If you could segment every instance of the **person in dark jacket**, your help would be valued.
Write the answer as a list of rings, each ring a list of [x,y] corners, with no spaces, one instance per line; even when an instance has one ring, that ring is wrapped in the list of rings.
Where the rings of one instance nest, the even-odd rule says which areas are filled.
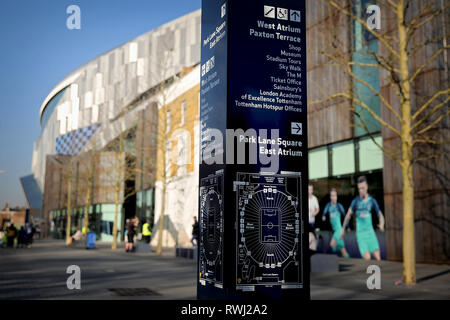
[[[17,236],[17,230],[13,223],[12,222],[8,229],[7,234],[7,246],[11,248],[14,247],[14,241]]]
[[[19,248],[23,248],[25,246],[26,242],[26,231],[24,227],[22,225],[18,233],[18,240],[17,247]]]
[[[133,251],[134,243],[134,237],[136,233],[136,219],[130,219],[129,223],[127,225],[127,235],[126,252],[131,252]]]
[[[191,242],[193,246],[198,245],[199,228],[199,224],[195,215],[194,217],[194,224],[191,226],[193,227],[192,231],[192,235]],[[194,239],[196,243],[194,245]]]

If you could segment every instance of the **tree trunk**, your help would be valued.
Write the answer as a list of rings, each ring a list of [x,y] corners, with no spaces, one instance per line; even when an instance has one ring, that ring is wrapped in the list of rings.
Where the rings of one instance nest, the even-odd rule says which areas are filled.
[[[69,167],[68,183],[67,200],[67,215],[66,236],[66,245],[70,245],[71,243],[71,196],[72,190],[71,192],[72,182],[72,173],[73,175],[72,168],[72,156],[70,156]]]
[[[167,115],[167,109],[161,111],[162,118],[160,115],[158,120],[162,125],[158,142],[162,151],[161,154],[162,156],[161,163],[163,167],[162,172],[161,202],[161,209],[158,226],[158,238],[156,252],[159,255],[161,255],[163,251],[162,246],[163,237],[165,214],[165,204],[168,172],[167,155],[166,153],[167,149],[168,136]],[[167,108],[166,101],[165,90],[164,86],[161,84],[160,91],[163,97],[162,106],[163,108]],[[169,159],[169,165],[170,163],[170,157]]]
[[[403,183],[403,282],[407,284],[413,284],[416,282],[415,259],[415,239],[414,216],[414,197],[413,174],[412,165],[411,161],[404,160],[404,166],[402,167]]]
[[[84,219],[84,227],[86,231],[86,233],[84,236],[84,242],[85,248],[87,245],[87,229],[89,225],[89,210],[91,202],[91,194],[93,179],[94,170],[94,166],[95,162],[93,157],[91,160],[91,165],[89,169],[88,178],[88,180],[86,194],[85,212]],[[91,156],[94,157],[94,154]]]
[[[158,238],[156,254],[160,255],[162,254],[162,239],[164,227],[165,208],[166,188],[166,181],[163,181],[162,186],[161,207],[161,211],[159,219],[158,228]]]
[[[119,210],[120,198],[121,173],[122,169],[122,163],[121,165],[122,159],[121,160],[122,152],[122,141],[120,141],[120,148],[119,146],[120,151],[118,154],[118,163],[117,178],[115,190],[115,210],[113,226],[113,232],[112,236],[113,236],[112,247],[113,251],[117,249],[117,247],[118,219]]]
[[[412,284],[416,282],[415,269],[415,251],[414,218],[414,190],[412,160],[412,149],[413,145],[411,131],[411,124],[412,120],[411,111],[411,85],[409,71],[409,58],[407,48],[407,29],[405,25],[404,8],[404,0],[399,0],[397,10],[397,19],[399,38],[399,57],[402,95],[401,104],[401,114],[402,118],[401,125],[401,140],[402,156],[401,160],[403,191],[403,281],[407,284]]]
[[[117,224],[118,216],[119,198],[118,192],[116,192],[115,195],[115,210],[113,226],[113,233],[112,250],[116,250],[117,248],[117,233],[118,229]]]
[[[86,205],[84,218],[84,222],[83,227],[86,232],[86,234],[82,235],[84,236],[84,244],[85,248],[87,245],[87,230],[89,223],[89,205]],[[89,202],[87,201],[86,201],[87,203]]]
[[[117,163],[117,173],[115,188],[115,212],[113,226],[113,234],[112,249],[115,250],[117,249],[117,244],[118,222],[119,206],[120,202],[120,198],[122,171],[122,164],[123,142],[123,135],[122,137],[123,132],[122,131],[119,135],[119,147]]]

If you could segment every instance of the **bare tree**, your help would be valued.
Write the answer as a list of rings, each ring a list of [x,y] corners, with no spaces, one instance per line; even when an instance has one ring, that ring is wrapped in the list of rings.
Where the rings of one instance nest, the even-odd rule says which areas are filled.
[[[71,234],[71,228],[72,222],[71,217],[73,208],[74,198],[75,193],[73,189],[73,182],[75,177],[74,172],[74,160],[73,156],[69,155],[59,155],[48,159],[56,164],[56,168],[59,168],[59,173],[61,192],[60,196],[62,197],[61,201],[65,202],[66,209],[67,213],[66,218],[66,235],[65,237],[66,245],[70,245],[72,243]]]
[[[82,164],[82,168],[81,173],[78,178],[79,180],[79,185],[81,185],[80,192],[83,197],[84,201],[84,208],[83,229],[84,241],[85,247],[87,243],[87,232],[89,228],[89,214],[90,208],[92,204],[92,200],[94,196],[94,184],[97,162],[99,158],[99,153],[101,153],[97,149],[96,136],[91,139],[91,149],[84,154],[85,155],[80,155],[80,163]]]
[[[117,247],[118,224],[119,208],[120,204],[124,204],[129,197],[133,196],[136,192],[134,188],[130,188],[126,186],[126,181],[135,179],[135,157],[129,154],[127,150],[125,150],[124,143],[126,136],[126,134],[131,132],[121,128],[117,143],[115,147],[115,165],[113,177],[115,181],[113,181],[114,191],[115,210],[112,235],[113,237],[112,248],[114,251]]]
[[[157,117],[156,128],[151,132],[155,137],[154,141],[148,141],[142,145],[136,144],[136,153],[141,154],[141,158],[135,169],[136,175],[140,175],[152,183],[158,182],[158,187],[161,193],[158,202],[160,205],[160,211],[165,213],[160,215],[154,229],[158,240],[156,251],[158,254],[162,254],[163,240],[163,234],[167,224],[165,214],[167,201],[166,196],[168,192],[167,187],[170,182],[171,178],[177,175],[177,171],[182,167],[187,165],[190,161],[180,163],[180,158],[190,159],[190,144],[191,140],[188,130],[193,127],[196,119],[183,103],[177,96],[174,101],[172,95],[178,87],[180,79],[176,76],[165,81],[156,88],[158,104],[159,108],[154,115]],[[182,209],[183,200],[179,198],[176,202],[177,207]],[[180,153],[185,154],[182,158]]]
[[[85,231],[84,239],[85,245],[86,247],[87,241],[87,231],[89,227],[89,210],[92,203],[92,196],[93,198],[92,192],[93,188],[92,188],[94,181],[95,166],[97,157],[97,153],[95,149],[94,149],[90,151],[90,155],[89,159],[90,165],[89,165],[87,181],[86,187],[84,216],[83,230]]]
[[[72,198],[73,194],[72,190],[73,178],[73,157],[69,155],[69,160],[66,169],[67,191],[66,205],[67,209],[66,235],[66,245],[70,245],[72,243],[71,234],[71,226],[72,204]]]
[[[173,174],[172,157],[173,159],[173,131],[171,127],[174,119],[180,117],[180,109],[169,108],[168,103],[171,97],[177,89],[177,84],[179,80],[178,76],[174,75],[174,63],[173,59],[174,53],[174,49],[164,44],[161,48],[162,53],[162,57],[157,64],[156,70],[154,76],[159,82],[154,89],[154,92],[158,106],[158,120],[156,136],[156,145],[150,148],[155,148],[155,153],[157,157],[153,159],[147,158],[151,161],[155,161],[156,173],[155,177],[160,183],[161,188],[160,211],[159,220],[157,226],[157,242],[156,253],[160,255],[163,251],[163,236],[165,221],[166,199],[168,178]]]
[[[418,96],[414,89],[418,86],[418,78],[431,66],[437,63],[439,58],[448,53],[447,34],[436,35],[430,32],[431,24],[444,28],[444,20],[439,20],[442,15],[449,16],[449,4],[439,0],[431,1],[403,0],[391,0],[377,1],[383,16],[384,28],[377,30],[363,18],[366,8],[361,8],[361,1],[321,0],[332,11],[329,22],[339,23],[322,33],[328,45],[320,49],[315,48],[308,50],[310,55],[322,56],[325,64],[333,65],[346,74],[350,82],[357,83],[379,100],[382,110],[381,115],[372,109],[363,96],[349,85],[344,91],[331,93],[321,84],[315,81],[310,82],[321,92],[322,98],[311,101],[308,105],[323,104],[337,99],[350,101],[350,109],[358,120],[356,124],[363,128],[370,134],[368,118],[379,123],[383,128],[396,136],[399,144],[389,147],[383,146],[373,140],[382,150],[384,154],[394,160],[400,165],[402,174],[403,220],[403,281],[408,284],[416,283],[415,263],[414,204],[414,187],[413,164],[442,156],[442,152],[428,147],[428,154],[419,156],[415,150],[419,145],[434,146],[449,143],[440,129],[443,120],[448,121],[449,114],[448,107],[450,89],[447,82],[426,90],[436,90],[430,93],[422,91],[422,97]],[[362,37],[353,39],[355,48],[351,46],[340,31],[344,23],[348,29],[349,23],[359,29],[368,37],[376,40],[380,48],[375,51]],[[364,76],[379,70],[381,79],[396,93],[394,97],[385,92],[381,92]],[[357,61],[351,58],[351,53],[359,49],[361,55],[370,58]],[[418,31],[425,28],[430,37],[422,40],[418,35]]]

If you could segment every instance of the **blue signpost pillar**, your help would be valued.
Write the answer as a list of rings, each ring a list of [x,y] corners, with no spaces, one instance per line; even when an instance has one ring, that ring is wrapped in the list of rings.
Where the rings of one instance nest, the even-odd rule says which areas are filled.
[[[308,181],[306,86],[306,47],[305,4],[303,0],[229,1],[203,0],[202,10],[201,91],[200,97],[201,147],[199,206],[200,233],[198,254],[197,293],[198,299],[309,299],[309,266],[307,225],[308,217],[307,187]]]

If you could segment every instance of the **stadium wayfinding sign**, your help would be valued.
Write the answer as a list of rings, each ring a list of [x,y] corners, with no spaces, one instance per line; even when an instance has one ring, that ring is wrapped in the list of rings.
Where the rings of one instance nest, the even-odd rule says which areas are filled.
[[[199,221],[197,295],[199,299],[235,299],[258,298],[283,299],[309,299],[309,266],[307,225],[308,207],[307,185],[308,181],[306,88],[306,55],[305,2],[300,0],[229,1],[203,0],[202,9],[201,89],[200,100],[201,138],[201,152],[199,194]]]

